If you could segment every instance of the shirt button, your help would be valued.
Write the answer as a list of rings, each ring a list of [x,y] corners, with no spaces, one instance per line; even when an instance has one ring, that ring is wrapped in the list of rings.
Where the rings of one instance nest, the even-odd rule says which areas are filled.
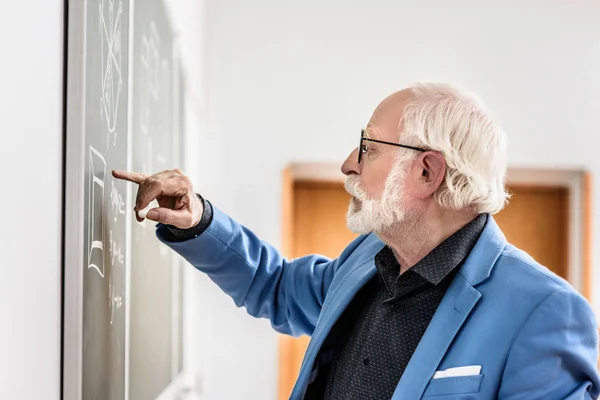
[[[369,364],[369,358],[366,358],[363,360],[363,364],[366,366],[370,365]]]

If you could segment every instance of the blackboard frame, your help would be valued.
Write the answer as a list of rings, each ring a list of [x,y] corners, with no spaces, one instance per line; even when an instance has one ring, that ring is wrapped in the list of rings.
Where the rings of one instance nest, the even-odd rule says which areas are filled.
[[[66,29],[67,40],[66,59],[67,65],[66,88],[66,108],[65,161],[65,203],[63,252],[64,256],[63,275],[63,314],[62,357],[62,399],[82,399],[82,353],[83,319],[83,271],[80,264],[84,254],[84,245],[81,239],[84,234],[84,227],[81,222],[84,217],[84,199],[81,195],[84,191],[84,164],[85,160],[84,145],[85,119],[82,105],[85,99],[85,44],[86,36],[81,32],[86,32],[86,0],[71,0],[66,3],[67,12]]]

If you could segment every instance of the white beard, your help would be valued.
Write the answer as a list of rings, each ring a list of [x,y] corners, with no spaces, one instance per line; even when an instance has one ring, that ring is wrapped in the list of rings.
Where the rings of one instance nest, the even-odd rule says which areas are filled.
[[[366,193],[360,185],[357,175],[349,176],[345,182],[345,190],[354,197],[351,201],[346,217],[348,228],[354,232],[360,234],[367,234],[372,232],[380,234],[390,227],[403,221],[406,216],[406,208],[403,200],[405,169],[407,162],[398,160],[387,177],[382,195],[380,199],[369,199]],[[359,210],[357,206],[357,200],[362,204]]]

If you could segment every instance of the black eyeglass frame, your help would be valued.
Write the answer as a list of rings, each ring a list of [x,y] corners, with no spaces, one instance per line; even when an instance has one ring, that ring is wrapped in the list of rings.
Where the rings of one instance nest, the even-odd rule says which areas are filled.
[[[361,136],[360,143],[358,149],[358,163],[360,164],[362,159],[363,149],[363,141],[368,141],[377,143],[390,145],[417,151],[424,152],[428,150],[412,146],[405,145],[397,143],[378,140],[364,137],[365,129],[361,129]]]

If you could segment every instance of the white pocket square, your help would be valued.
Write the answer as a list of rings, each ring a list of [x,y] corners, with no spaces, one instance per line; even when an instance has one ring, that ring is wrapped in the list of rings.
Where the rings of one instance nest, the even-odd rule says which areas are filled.
[[[434,375],[433,374],[433,379],[452,377],[468,376],[479,375],[482,367],[479,365],[475,365],[471,366],[467,366],[450,368],[440,371],[436,371]]]

